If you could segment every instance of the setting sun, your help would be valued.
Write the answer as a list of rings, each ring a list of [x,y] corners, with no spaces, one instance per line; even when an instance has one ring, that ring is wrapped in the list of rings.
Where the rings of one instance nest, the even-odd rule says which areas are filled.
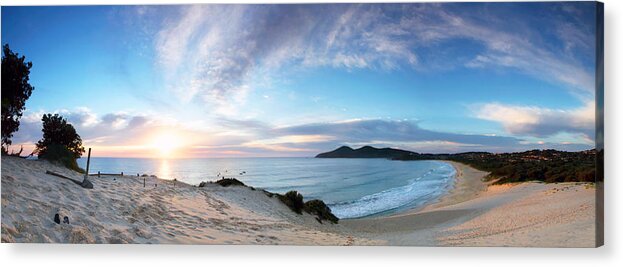
[[[153,137],[150,146],[158,153],[160,157],[169,158],[174,157],[176,151],[182,147],[182,143],[179,135],[175,133],[171,132],[164,132],[158,134]]]

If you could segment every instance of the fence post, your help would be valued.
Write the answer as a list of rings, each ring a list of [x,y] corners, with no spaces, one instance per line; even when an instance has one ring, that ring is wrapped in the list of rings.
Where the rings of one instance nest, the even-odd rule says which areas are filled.
[[[86,172],[85,170],[84,178],[80,185],[80,186],[84,188],[91,189],[93,188],[93,184],[88,180],[88,176],[89,172],[90,162],[91,148],[89,148],[88,152],[87,161]]]
[[[90,161],[91,148],[89,148],[88,152],[87,163],[85,175],[85,178],[86,180],[89,173]]]
[[[144,176],[144,184],[143,184],[145,188],[146,184],[146,178]]]

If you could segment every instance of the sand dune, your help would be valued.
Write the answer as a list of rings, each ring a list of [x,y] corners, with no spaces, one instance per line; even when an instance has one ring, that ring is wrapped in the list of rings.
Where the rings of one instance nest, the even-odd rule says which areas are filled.
[[[223,187],[213,184],[200,188],[178,182],[174,186],[173,182],[154,178],[147,178],[147,186],[143,188],[143,178],[134,176],[115,177],[111,176],[90,177],[95,189],[86,190],[67,180],[45,174],[46,169],[79,180],[83,179],[80,174],[46,162],[7,157],[2,157],[2,242],[103,243],[170,243],[193,244],[295,244],[318,245],[362,245],[379,243],[343,234],[342,225],[320,224],[310,214],[297,215],[275,198],[269,198],[263,192],[245,187]],[[70,224],[56,224],[53,219],[56,213],[69,217]]]
[[[143,188],[143,178],[134,176],[115,176],[91,177],[95,189],[87,190],[67,180],[45,174],[48,169],[80,181],[83,177],[79,174],[47,162],[7,157],[2,157],[2,242],[102,243],[240,244],[348,245],[492,246],[542,246],[595,247],[595,188],[590,184],[569,183],[559,184],[525,183],[511,185],[489,186],[481,180],[485,173],[457,163],[452,163],[458,171],[454,189],[438,202],[421,209],[383,217],[341,220],[339,224],[319,224],[310,214],[297,215],[276,199],[268,197],[261,191],[243,187],[224,187],[214,184],[201,188],[182,183],[146,177],[147,186]],[[70,224],[56,224],[53,219],[56,213],[69,217]]]

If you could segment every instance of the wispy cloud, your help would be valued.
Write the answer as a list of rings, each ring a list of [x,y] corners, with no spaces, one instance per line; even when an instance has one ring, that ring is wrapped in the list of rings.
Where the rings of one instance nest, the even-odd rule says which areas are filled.
[[[407,39],[399,40],[404,32],[390,30],[392,22],[389,18],[382,19],[385,15],[380,7],[372,6],[347,5],[201,5],[197,6],[184,6],[164,23],[164,27],[158,32],[155,44],[157,55],[157,64],[164,72],[168,82],[168,87],[186,101],[197,99],[209,103],[222,113],[231,114],[231,105],[244,104],[254,73],[272,75],[287,65],[293,65],[297,68],[327,66],[350,69],[363,68],[376,68],[393,69],[404,63],[413,65],[418,61]]]
[[[170,101],[180,109],[191,103],[217,114],[207,114],[202,128],[215,128],[210,130],[181,129],[203,136],[196,140],[195,151],[250,154],[262,151],[284,151],[307,154],[330,149],[339,144],[374,144],[429,149],[440,146],[445,149],[501,151],[535,146],[536,139],[550,137],[563,133],[582,134],[591,139],[594,126],[594,41],[594,29],[581,23],[585,20],[580,4],[522,4],[523,10],[518,11],[513,3],[496,4],[495,10],[487,4],[424,3],[418,4],[262,5],[196,5],[135,7],[133,15],[124,14],[127,25],[139,26],[141,36],[148,35],[154,53],[153,64],[165,87],[182,101]],[[440,72],[463,69],[469,72],[482,69],[493,75],[499,70],[517,73],[554,84],[580,99],[582,105],[574,108],[562,109],[493,102],[470,106],[476,118],[499,123],[509,136],[474,135],[444,132],[421,128],[417,122],[373,119],[342,121],[330,121],[284,126],[257,120],[237,120],[228,118],[252,117],[237,114],[258,86],[291,74],[320,68],[355,71],[363,69],[384,72]],[[117,112],[96,114],[87,109],[58,110],[75,125],[85,140],[115,146],[130,145],[151,131],[182,126],[175,121],[165,122],[160,115]],[[32,142],[39,139],[41,112],[28,112],[14,143]],[[315,103],[326,101],[321,96],[311,98]],[[564,10],[561,14],[549,15],[552,9]]]
[[[423,71],[440,66],[451,68],[505,68],[518,71],[543,80],[564,85],[573,93],[585,100],[592,98],[594,91],[593,70],[572,54],[560,52],[572,50],[586,56],[594,49],[590,37],[594,33],[571,20],[561,22],[555,17],[543,19],[534,14],[534,19],[551,28],[561,45],[552,47],[544,44],[542,35],[536,33],[532,27],[516,20],[507,23],[508,18],[513,18],[513,12],[488,12],[487,5],[471,5],[469,10],[463,10],[461,4],[378,4],[366,5],[354,4],[332,5],[193,5],[180,7],[166,17],[155,41],[157,64],[166,78],[168,88],[185,101],[198,100],[206,103],[218,113],[234,115],[237,107],[244,104],[248,95],[254,88],[254,79],[286,75],[291,70],[320,67],[392,70],[402,68],[410,68]],[[482,48],[456,57],[447,55],[446,42],[466,40],[479,44]],[[534,11],[538,13],[552,7],[534,5]],[[572,9],[574,5],[560,5],[561,8]],[[512,4],[507,4],[508,10],[512,10]]]

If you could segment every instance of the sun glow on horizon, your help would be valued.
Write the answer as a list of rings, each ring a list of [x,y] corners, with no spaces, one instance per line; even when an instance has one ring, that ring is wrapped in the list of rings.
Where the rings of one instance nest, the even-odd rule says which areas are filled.
[[[150,147],[157,152],[158,155],[162,158],[172,158],[176,157],[176,152],[178,152],[184,145],[181,138],[179,134],[171,131],[163,132],[157,134],[153,136],[151,140]]]

